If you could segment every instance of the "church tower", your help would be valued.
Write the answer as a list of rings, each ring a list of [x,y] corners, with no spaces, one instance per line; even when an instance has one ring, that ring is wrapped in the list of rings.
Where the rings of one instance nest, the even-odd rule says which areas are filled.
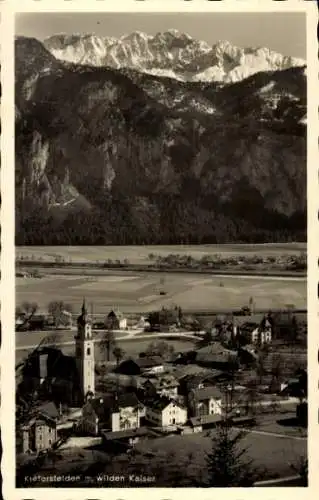
[[[79,378],[80,388],[84,399],[89,392],[95,393],[95,371],[94,348],[94,343],[92,333],[92,326],[90,321],[88,319],[85,301],[83,299],[82,312],[77,321],[77,334],[75,338],[76,344],[76,354],[75,352],[76,364]]]

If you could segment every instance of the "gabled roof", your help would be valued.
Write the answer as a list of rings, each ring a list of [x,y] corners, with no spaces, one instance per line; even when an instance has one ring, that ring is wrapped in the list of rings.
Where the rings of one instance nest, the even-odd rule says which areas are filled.
[[[180,379],[180,383],[184,385],[188,388],[191,389],[191,388],[195,388],[200,384],[204,382],[213,383],[213,379],[220,376],[224,374],[224,372],[220,370],[211,370],[207,373],[198,373],[185,375]]]
[[[123,313],[119,311],[115,312],[116,311],[112,310],[108,313],[107,318],[114,319],[122,319],[124,318],[124,314]]]
[[[117,396],[114,394],[108,394],[103,397],[91,399],[89,402],[93,408],[96,414],[101,421],[108,419],[111,414],[118,411],[123,408],[134,407],[140,406],[141,404],[137,397],[135,393],[122,393]]]
[[[196,400],[201,400],[213,398],[216,399],[222,399],[222,394],[220,390],[216,387],[211,386],[213,387],[206,387],[199,389],[193,389],[192,391],[194,396]]]
[[[169,398],[165,396],[155,399],[151,400],[147,405],[148,407],[154,411],[162,411],[168,406],[171,404],[175,404],[174,405],[184,409],[184,406],[178,402]]]
[[[139,358],[135,360],[136,364],[141,368],[150,368],[163,365],[163,360],[162,358],[158,356],[153,356],[155,357],[145,357]]]
[[[38,407],[35,410],[36,414],[39,414],[47,416],[53,419],[58,419],[60,415],[58,410],[54,402],[49,401],[42,404]]]
[[[209,362],[228,362],[229,358],[237,358],[237,352],[232,350],[226,349],[220,342],[214,342],[204,347],[197,350],[196,361]]]
[[[110,441],[114,440],[127,439],[137,437],[145,436],[149,434],[150,433],[148,428],[146,427],[139,427],[141,428],[127,429],[119,431],[109,432],[102,432],[103,436],[105,439]]]
[[[169,374],[164,374],[160,376],[156,376],[148,377],[145,381],[143,385],[150,383],[157,389],[163,388],[167,388],[178,387],[179,383],[173,375]]]
[[[223,417],[221,415],[215,414],[211,414],[213,415],[206,415],[194,417],[190,418],[190,422],[193,427],[201,425],[209,424],[213,423],[217,423],[221,421]]]

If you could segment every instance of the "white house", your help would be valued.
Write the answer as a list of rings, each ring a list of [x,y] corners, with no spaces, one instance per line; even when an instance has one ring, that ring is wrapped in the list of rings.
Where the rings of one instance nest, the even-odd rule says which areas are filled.
[[[145,417],[147,421],[148,421],[155,426],[162,427],[166,427],[174,425],[184,425],[187,421],[187,409],[182,405],[175,400],[171,400],[166,397],[162,397],[156,400],[151,403],[146,405]]]
[[[251,342],[254,344],[261,343],[259,344],[270,343],[272,339],[272,326],[268,320],[266,319],[263,323],[252,331],[251,336]]]
[[[118,431],[128,429],[140,428],[140,419],[143,415],[143,406],[138,400],[135,394],[131,393],[122,393],[118,397],[112,396],[113,397],[95,398],[91,399],[86,402],[82,409],[82,413],[81,426],[84,432],[92,435],[97,435],[104,431]]]
[[[174,399],[178,397],[178,393],[179,383],[173,375],[169,374],[159,374],[158,376],[154,375],[147,378],[143,384],[143,388],[146,395],[153,396],[157,394],[159,396],[165,396],[170,399]]]
[[[204,387],[200,388],[191,390],[188,396],[190,414],[195,417],[199,416],[212,415],[221,415],[223,411],[222,399],[222,395],[219,389],[215,387]]]

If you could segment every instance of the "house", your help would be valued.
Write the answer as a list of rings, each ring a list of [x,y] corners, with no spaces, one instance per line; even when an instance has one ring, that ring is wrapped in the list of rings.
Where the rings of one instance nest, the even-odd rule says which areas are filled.
[[[107,316],[105,320],[105,327],[109,330],[122,330],[127,329],[127,319],[122,313],[118,311],[115,314],[114,310],[111,310],[109,314]]]
[[[141,357],[134,360],[130,359],[125,360],[115,369],[116,373],[120,373],[124,375],[140,375],[143,373],[150,373],[148,374],[157,373],[163,373],[165,370],[163,361],[161,357],[156,356],[152,357]]]
[[[103,397],[93,398],[87,401],[82,408],[81,426],[84,432],[93,435],[99,435],[102,431],[111,431],[113,432],[128,429],[135,429],[140,427],[140,419],[143,415],[143,407],[134,393],[124,393],[119,395],[115,394],[107,395]]]
[[[145,393],[145,397],[147,398],[159,396],[165,396],[172,399],[176,398],[178,394],[179,383],[173,375],[169,374],[159,374],[159,375],[148,377],[142,385]]]
[[[211,368],[221,369],[226,371],[232,367],[236,366],[238,359],[238,355],[236,351],[230,350],[226,348],[219,342],[213,342],[208,345],[197,350],[196,355],[195,362],[200,365]]]
[[[54,347],[40,347],[30,354],[27,359],[22,368],[22,380],[18,387],[18,391],[22,394],[26,394],[35,390],[40,394],[42,398],[49,398],[57,403],[77,404],[80,399],[80,393],[79,378],[76,363],[76,359],[72,356],[64,355],[61,350]]]
[[[22,441],[22,452],[26,453],[31,451],[36,452],[44,451],[52,448],[57,441],[57,424],[55,420],[43,414],[39,414],[37,417],[33,418],[26,424],[21,427]]]
[[[142,439],[150,436],[150,432],[148,428],[143,427],[132,429],[128,429],[112,432],[106,432],[102,431],[102,444],[106,446],[108,453],[113,446],[115,451],[121,451],[121,444],[124,451],[129,446],[133,446],[137,443]]]
[[[229,374],[220,370],[213,369],[208,371],[207,373],[198,373],[185,375],[179,379],[179,384],[180,386],[179,393],[187,396],[192,389],[198,389],[202,388],[216,385],[216,383],[220,383],[228,380]]]
[[[273,329],[272,323],[269,319],[265,317],[257,328],[252,331],[251,336],[251,343],[256,344],[260,345],[261,344],[270,343],[272,339],[272,327]]]
[[[151,328],[150,327],[150,322],[143,316],[141,316],[137,323],[133,326],[133,329],[143,329],[143,330]]]
[[[192,416],[189,420],[190,425],[193,430],[194,433],[203,431],[203,429],[214,427],[218,424],[223,420],[223,418],[221,414],[213,414],[211,415],[205,415],[193,417]]]
[[[34,413],[37,415],[41,415],[45,417],[47,417],[53,420],[58,421],[61,416],[61,412],[58,409],[54,402],[50,401],[49,401],[41,403],[41,404],[35,408]]]
[[[223,411],[222,398],[221,392],[218,388],[214,387],[202,387],[200,388],[192,389],[188,396],[188,402],[190,415],[195,417],[199,416],[212,415],[221,415]]]
[[[236,318],[234,328],[236,327],[236,332],[245,338],[250,344],[259,345],[266,343],[271,343],[273,336],[273,321],[271,317],[259,314],[252,315],[247,322],[247,318],[243,321],[244,318]]]
[[[47,326],[46,319],[44,315],[33,315],[28,318],[26,314],[22,314],[17,317],[16,322],[16,329],[19,330],[26,330],[33,331],[42,330]]]
[[[167,427],[173,425],[184,425],[187,421],[187,410],[185,406],[174,400],[172,400],[166,397],[161,397],[147,403],[145,413],[145,419],[149,422],[155,426],[162,427]]]

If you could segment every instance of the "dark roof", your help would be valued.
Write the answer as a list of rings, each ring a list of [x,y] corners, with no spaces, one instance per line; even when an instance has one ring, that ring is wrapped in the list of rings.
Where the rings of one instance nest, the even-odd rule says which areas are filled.
[[[46,425],[51,427],[55,427],[56,426],[56,422],[52,419],[41,416],[42,417],[38,417],[34,420],[34,424],[37,426],[38,425]]]
[[[195,427],[196,426],[208,424],[217,423],[221,421],[223,417],[221,415],[213,414],[211,415],[206,415],[195,417],[190,418],[190,421],[191,425]]]
[[[233,321],[235,326],[241,326],[247,323],[255,324],[258,326],[262,322],[265,317],[265,313],[257,313],[252,315],[244,316],[234,316]]]
[[[23,372],[25,376],[40,377],[40,358],[47,354],[46,361],[46,375],[48,378],[57,377],[61,379],[74,380],[77,376],[76,361],[74,357],[64,355],[61,350],[53,347],[40,347],[38,350],[30,354],[24,367]]]
[[[231,359],[235,359],[238,355],[237,356],[237,352],[228,350],[223,348],[218,351],[216,350],[209,351],[208,349],[205,353],[205,351],[198,351],[196,358],[196,362],[211,363],[228,363]]]
[[[143,385],[150,383],[155,387],[158,388],[163,387],[178,387],[179,383],[176,378],[171,374],[167,374],[166,372],[166,374],[147,376],[149,377],[140,377],[143,384],[143,378],[144,378],[144,383]]]
[[[197,389],[193,389],[192,393],[193,392],[195,399],[200,400],[208,399],[209,398],[222,399],[222,394],[221,392],[218,388],[214,387],[203,387],[205,388]]]
[[[107,440],[112,440],[127,439],[135,437],[145,436],[145,435],[149,434],[149,429],[146,427],[139,427],[141,428],[131,429],[127,429],[119,431],[109,432],[102,432],[103,437]]]
[[[187,387],[189,389],[195,388],[200,384],[204,382],[213,383],[213,379],[220,376],[224,374],[224,372],[220,370],[211,370],[209,374],[193,374],[185,375],[180,379],[180,383]]]
[[[220,342],[211,342],[210,344],[204,347],[197,349],[197,355],[204,354],[224,354],[224,353],[228,355],[231,354],[236,354],[236,351],[233,351],[224,347]]]
[[[50,401],[51,402],[45,402],[35,409],[36,414],[39,414],[47,416],[53,419],[58,419],[59,417],[59,413],[55,403]]]
[[[148,404],[149,407],[154,411],[161,411],[165,409],[168,405],[172,403],[175,405],[181,407],[179,408],[184,408],[184,406],[178,402],[169,398],[165,396],[156,399],[152,399]]]
[[[149,357],[151,358],[145,357],[139,358],[135,360],[136,364],[141,368],[150,368],[163,365],[163,359],[159,356],[155,356],[153,357]]]
[[[118,395],[118,397],[114,394],[108,394],[103,397],[91,399],[90,403],[100,420],[104,421],[105,419],[109,418],[110,414],[119,410],[120,408],[135,407],[141,404],[137,397],[135,393],[123,393]]]

